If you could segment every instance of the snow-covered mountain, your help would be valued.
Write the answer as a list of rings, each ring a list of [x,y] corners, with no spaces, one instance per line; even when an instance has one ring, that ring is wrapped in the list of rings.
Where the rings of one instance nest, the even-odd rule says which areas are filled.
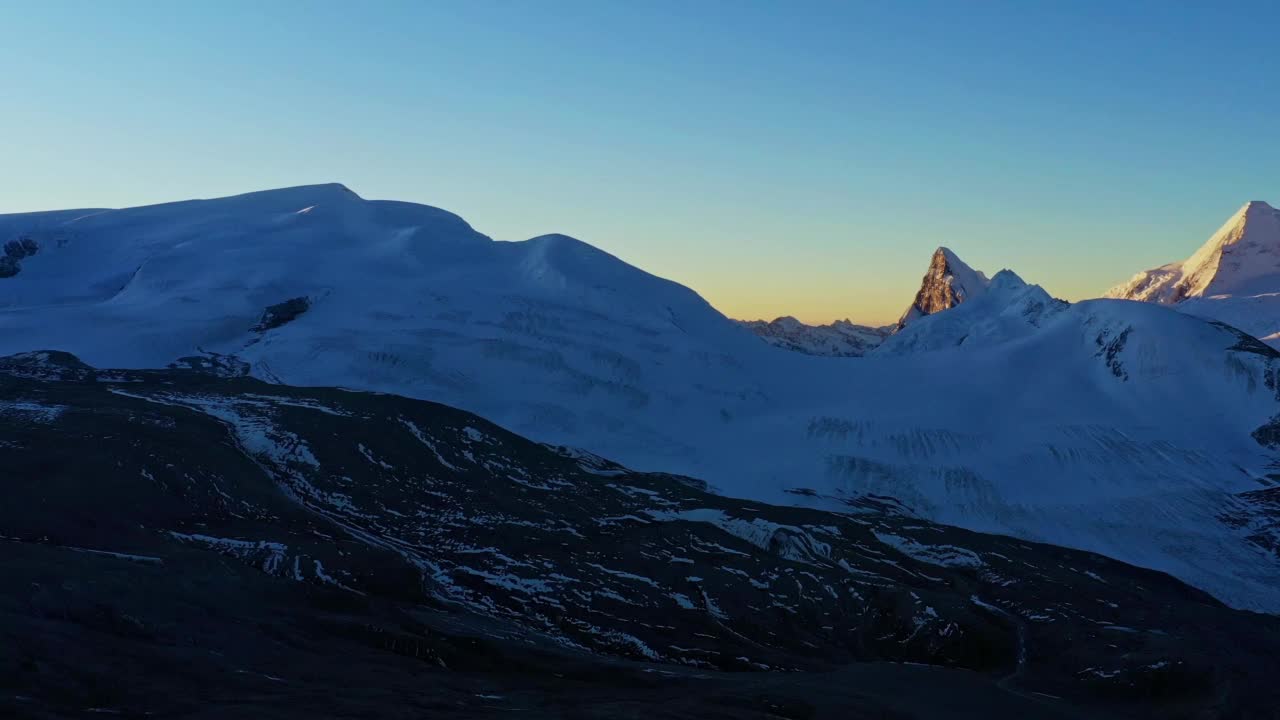
[[[1108,291],[1106,297],[1177,305],[1184,312],[1224,322],[1239,328],[1275,346],[1280,345],[1280,212],[1263,201],[1252,201],[1245,204],[1220,227],[1201,248],[1185,261],[1172,263],[1136,274],[1127,282]]]
[[[953,347],[988,346],[1027,336],[1069,306],[1066,302],[1053,298],[1038,285],[1029,285],[1011,270],[1005,269],[997,273],[980,293],[970,296],[968,301],[930,316],[930,322],[913,322],[889,337],[875,352],[886,355],[936,350]]]
[[[882,327],[859,326],[845,320],[826,325],[809,326],[788,315],[771,321],[740,321],[742,325],[774,346],[811,355],[859,357],[876,350],[895,334],[900,333],[917,319],[954,308],[962,303],[982,297],[991,283],[984,273],[972,269],[948,248],[939,247],[932,256],[915,298],[896,324]],[[932,343],[909,339],[890,343],[890,353],[906,352]],[[966,316],[964,321],[946,326],[954,329],[992,311],[990,305],[979,312]],[[948,344],[957,344],[961,336],[939,341]],[[995,303],[1004,303],[1003,298]]]
[[[959,304],[984,294],[990,282],[986,275],[970,267],[948,248],[939,246],[932,257],[927,271],[922,279],[921,286],[912,303],[903,314],[896,325],[899,331],[919,318],[952,308]]]
[[[859,357],[877,348],[893,330],[895,326],[872,327],[855,324],[846,319],[823,325],[808,325],[789,315],[770,321],[759,320],[738,322],[773,346],[810,355],[845,357]]]
[[[769,349],[685,287],[650,275],[580,241],[558,234],[517,242],[494,242],[451,213],[423,205],[363,199],[339,184],[259,192],[233,197],[101,212],[0,216],[0,237],[27,238],[39,246],[16,275],[0,280],[0,346],[16,351],[40,346],[67,349],[97,366],[162,367],[193,355],[244,363],[255,375],[301,385],[348,385],[452,402],[553,440],[574,440],[592,432],[628,445],[658,447],[674,457],[689,454],[683,443],[660,443],[653,429],[680,415],[692,425],[712,424],[761,404],[762,392],[739,356]],[[715,404],[689,402],[687,386],[717,398]]]
[[[520,242],[495,242],[446,211],[405,203],[364,200],[340,185],[325,185],[131,209],[0,216],[0,241],[24,241],[16,272],[0,280],[0,355],[36,349],[64,349],[99,367],[200,366],[297,385],[337,386],[390,392],[458,406],[536,440],[586,449],[639,469],[701,476],[725,495],[854,511],[872,496],[935,521],[1090,550],[1173,574],[1237,606],[1280,611],[1280,563],[1259,539],[1268,521],[1246,493],[1269,487],[1277,452],[1252,436],[1280,413],[1277,390],[1280,356],[1233,331],[1157,305],[1101,300],[1060,308],[1010,274],[993,283],[1004,303],[992,316],[977,312],[988,281],[946,252],[899,344],[915,336],[928,352],[875,353],[860,359],[818,357],[772,348],[682,286],[654,277],[580,241],[554,234]],[[959,341],[951,329],[969,304],[985,342]]]

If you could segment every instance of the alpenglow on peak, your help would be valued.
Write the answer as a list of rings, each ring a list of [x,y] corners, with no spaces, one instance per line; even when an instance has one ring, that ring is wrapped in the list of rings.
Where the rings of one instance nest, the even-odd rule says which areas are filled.
[[[984,273],[975,270],[965,263],[949,248],[939,246],[932,256],[927,272],[922,279],[921,286],[914,299],[896,324],[899,331],[918,318],[949,309],[963,302],[986,292],[990,282]]]

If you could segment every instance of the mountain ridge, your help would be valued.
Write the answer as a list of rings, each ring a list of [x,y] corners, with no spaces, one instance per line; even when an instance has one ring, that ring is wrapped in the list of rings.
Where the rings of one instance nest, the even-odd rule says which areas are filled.
[[[893,325],[874,327],[855,324],[847,319],[834,321],[828,324],[808,325],[791,316],[781,316],[771,321],[759,320],[736,320],[741,325],[776,347],[812,355],[842,357],[859,357],[870,352],[880,345],[893,329]]]

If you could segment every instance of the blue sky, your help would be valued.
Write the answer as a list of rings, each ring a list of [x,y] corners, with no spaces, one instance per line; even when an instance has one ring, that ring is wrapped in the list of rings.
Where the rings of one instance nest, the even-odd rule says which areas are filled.
[[[439,2],[0,2],[0,213],[77,206],[123,206],[338,180],[366,197],[411,200],[451,209],[497,239],[518,239],[555,231],[582,238],[642,268],[691,286],[731,316],[889,322],[908,303],[934,247],[945,244],[988,274],[1006,266],[1068,300],[1093,296],[1138,270],[1188,255],[1241,204],[1253,198],[1280,204],[1280,146],[1273,140],[1280,114],[1280,63],[1275,40],[1280,11],[1266,4],[1047,2]]]

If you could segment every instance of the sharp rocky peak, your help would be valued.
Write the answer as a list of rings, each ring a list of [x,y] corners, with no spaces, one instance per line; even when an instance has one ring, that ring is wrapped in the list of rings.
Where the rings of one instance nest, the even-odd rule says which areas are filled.
[[[914,300],[901,317],[897,325],[899,331],[915,319],[948,309],[985,292],[991,282],[983,273],[973,269],[948,248],[939,246],[933,254],[927,271],[922,279],[921,286]]]

